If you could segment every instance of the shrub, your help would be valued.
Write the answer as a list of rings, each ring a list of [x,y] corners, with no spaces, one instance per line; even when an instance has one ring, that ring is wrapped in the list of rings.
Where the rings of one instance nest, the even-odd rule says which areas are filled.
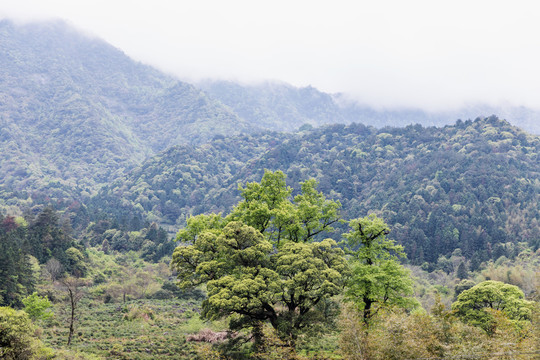
[[[146,307],[140,307],[132,306],[127,313],[123,315],[123,320],[131,321],[138,320],[149,321],[154,320],[155,316],[153,311],[150,308]]]
[[[22,311],[18,311],[8,307],[0,307],[0,358],[6,360],[45,359],[52,358],[52,350],[44,347],[40,340],[35,338],[35,328],[26,312]]]

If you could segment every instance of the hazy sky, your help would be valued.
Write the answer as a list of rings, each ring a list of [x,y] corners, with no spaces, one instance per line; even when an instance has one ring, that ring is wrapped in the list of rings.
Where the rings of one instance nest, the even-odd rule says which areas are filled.
[[[282,80],[297,86],[312,85],[326,92],[344,92],[365,103],[378,106],[415,106],[430,109],[448,108],[478,101],[494,104],[505,103],[530,106],[540,110],[540,1],[429,0],[311,1],[303,0],[242,1],[238,0],[0,0],[0,16],[27,20],[31,19],[60,18],[104,39],[134,58],[186,79],[219,78],[253,81],[268,79]]]

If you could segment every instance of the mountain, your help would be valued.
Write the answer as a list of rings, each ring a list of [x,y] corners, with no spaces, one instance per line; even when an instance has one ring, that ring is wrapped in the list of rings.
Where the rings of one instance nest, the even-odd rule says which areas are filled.
[[[176,147],[146,162],[121,181],[112,184],[93,199],[93,207],[108,213],[128,214],[139,211],[156,221],[176,229],[183,224],[187,216],[208,212],[227,212],[240,199],[236,184],[260,180],[264,169],[284,171],[288,176],[288,183],[298,191],[298,183],[312,177],[318,180],[320,191],[343,204],[343,216],[347,219],[363,216],[373,211],[379,213],[394,228],[391,236],[405,246],[411,263],[437,262],[438,255],[449,255],[458,248],[466,255],[482,260],[516,250],[520,242],[527,242],[536,249],[540,246],[540,213],[539,209],[540,171],[539,165],[540,138],[526,133],[503,120],[491,117],[472,121],[459,121],[454,125],[441,128],[412,125],[402,128],[387,127],[380,129],[359,124],[327,126],[290,134],[269,134],[216,139],[197,148]]]
[[[218,134],[228,135],[253,132],[257,127],[248,124],[234,113],[193,86],[166,75],[150,67],[134,61],[117,49],[100,40],[80,33],[61,22],[17,25],[7,20],[1,20],[0,28],[0,197],[5,199],[15,195],[26,200],[32,190],[47,190],[50,196],[59,197],[66,196],[70,189],[77,187],[79,192],[93,193],[97,184],[106,183],[123,171],[139,163],[150,155],[177,144],[200,144]]]
[[[331,95],[321,92],[312,87],[298,88],[285,83],[269,82],[257,85],[243,85],[228,81],[212,81],[208,80],[197,83],[206,93],[222,102],[241,117],[266,129],[277,131],[293,131],[305,124],[316,126],[337,123],[350,123],[351,119],[334,100]]]
[[[501,118],[507,119],[510,123],[534,134],[540,134],[540,111],[524,107],[508,106],[472,105],[449,111],[427,111],[413,108],[391,109],[379,109],[358,102],[343,94],[330,94],[322,92],[311,86],[299,88],[285,83],[269,82],[248,85],[236,83],[231,81],[207,80],[197,83],[207,94],[220,101],[243,118],[266,129],[278,131],[293,131],[306,123],[315,127],[327,124],[339,124],[361,123],[379,128],[386,126],[402,127],[412,124],[420,124],[424,126],[441,126],[453,124],[456,119],[466,120],[490,116],[494,114]]]
[[[405,246],[413,263],[435,262],[439,254],[447,255],[459,247],[466,255],[484,259],[515,249],[521,240],[539,248],[539,139],[494,116],[463,121],[437,128],[411,124],[401,128],[383,125],[425,122],[438,125],[448,123],[451,115],[430,115],[420,111],[379,111],[348,101],[341,95],[325,94],[312,87],[297,88],[284,84],[269,83],[257,86],[245,86],[224,82],[210,82],[199,84],[204,91],[130,59],[120,51],[100,40],[81,34],[62,23],[18,25],[8,21],[0,21],[0,212],[17,213],[36,204],[48,204],[77,213],[77,224],[112,216],[121,224],[129,220],[139,224],[143,218],[177,229],[189,215],[212,211],[227,212],[238,200],[237,183],[260,180],[264,169],[281,170],[288,174],[291,187],[311,177],[319,181],[321,190],[328,196],[342,201],[344,218],[358,217],[372,211],[380,213],[393,227],[393,237]],[[534,126],[535,112],[521,107],[521,116]],[[265,132],[261,129],[285,131],[290,133]]]

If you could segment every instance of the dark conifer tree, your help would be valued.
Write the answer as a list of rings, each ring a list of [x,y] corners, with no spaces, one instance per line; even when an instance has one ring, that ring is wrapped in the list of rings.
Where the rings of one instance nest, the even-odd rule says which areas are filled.
[[[457,278],[461,280],[464,279],[468,278],[468,273],[465,265],[463,261],[462,261],[458,267],[457,272]]]

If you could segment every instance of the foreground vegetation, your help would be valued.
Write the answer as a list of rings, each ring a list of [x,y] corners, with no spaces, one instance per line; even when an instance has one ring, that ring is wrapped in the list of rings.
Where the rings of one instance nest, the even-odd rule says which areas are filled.
[[[247,183],[239,188],[242,199],[227,216],[216,214],[191,217],[176,238],[178,246],[170,258],[159,253],[168,242],[159,227],[150,225],[141,231],[110,229],[111,224],[90,224],[79,239],[71,238],[69,228],[51,208],[31,218],[3,217],[0,225],[4,255],[0,264],[0,271],[8,281],[1,284],[2,304],[13,306],[0,308],[2,356],[7,359],[92,359],[96,358],[137,359],[397,359],[445,358],[464,355],[486,359],[518,356],[528,360],[537,356],[539,335],[538,268],[540,256],[523,243],[515,244],[522,250],[511,260],[503,256],[493,262],[485,262],[475,273],[468,270],[471,263],[456,250],[450,258],[442,257],[432,267],[405,266],[398,261],[405,255],[402,247],[387,237],[392,229],[375,214],[348,221],[349,230],[340,243],[327,237],[340,222],[341,202],[328,199],[317,189],[317,181],[309,180],[301,184],[301,192],[294,197],[283,173],[266,171],[260,182]]]

